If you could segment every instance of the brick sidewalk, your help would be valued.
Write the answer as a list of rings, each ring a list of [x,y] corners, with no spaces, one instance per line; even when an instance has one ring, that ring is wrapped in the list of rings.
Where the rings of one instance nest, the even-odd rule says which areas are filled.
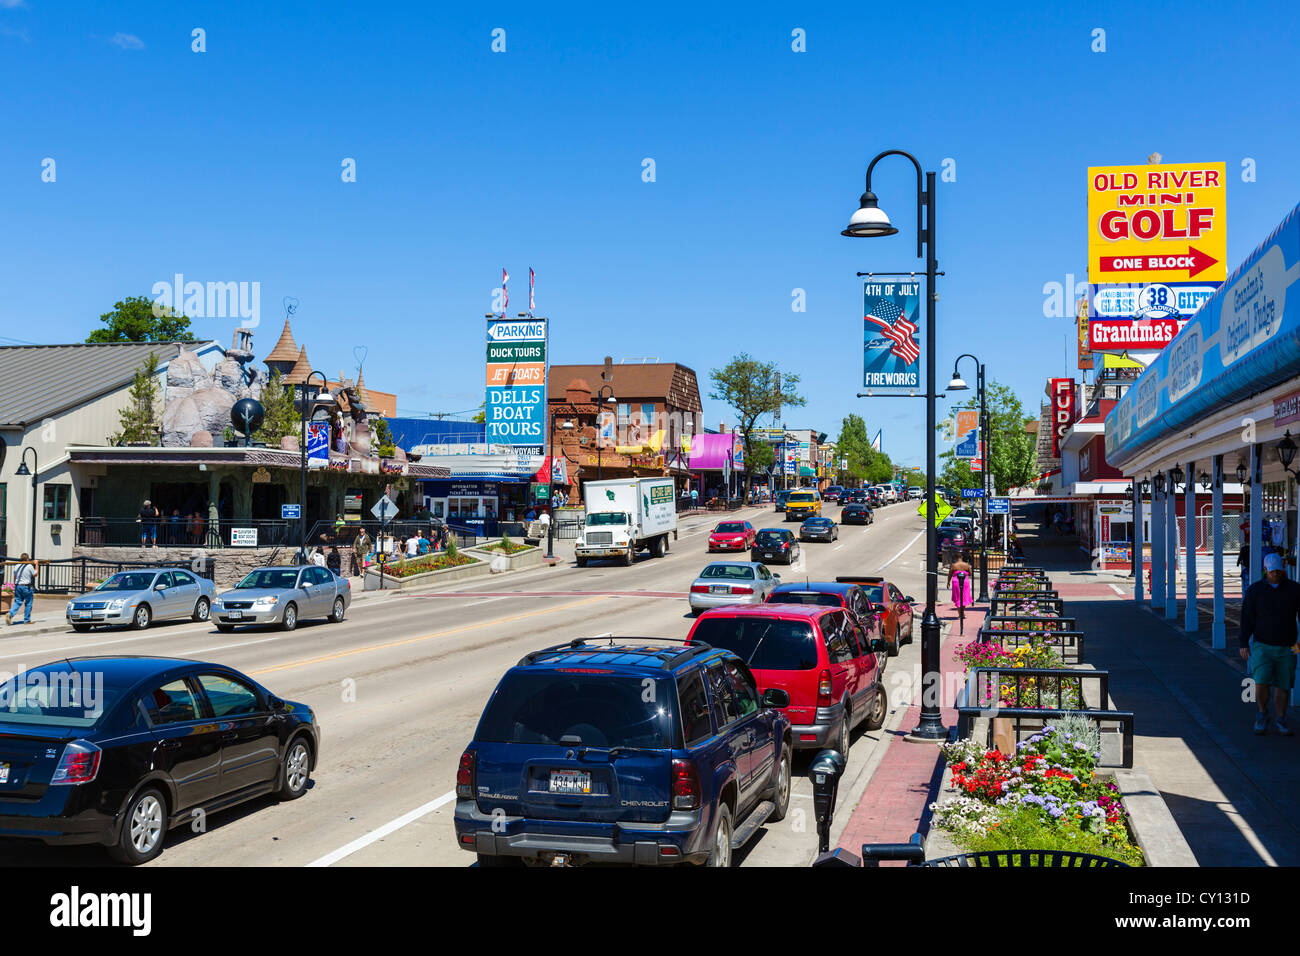
[[[938,745],[928,743],[912,743],[903,739],[919,722],[920,706],[911,705],[896,729],[888,733],[884,755],[871,777],[840,838],[838,846],[859,855],[863,843],[907,842],[919,830],[930,803],[937,798],[943,767]],[[980,606],[967,610],[964,635],[957,634],[955,615],[941,618],[950,623],[939,654],[944,688],[955,687],[964,670],[960,662],[953,659],[957,646],[970,640],[977,633],[987,611],[987,607]],[[943,706],[941,712],[945,726],[954,726],[957,712],[950,706]],[[950,604],[945,610],[952,615]]]

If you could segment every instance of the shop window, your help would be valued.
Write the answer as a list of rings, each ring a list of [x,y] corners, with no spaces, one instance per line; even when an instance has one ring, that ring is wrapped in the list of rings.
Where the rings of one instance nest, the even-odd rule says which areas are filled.
[[[44,520],[67,520],[69,516],[69,503],[70,485],[54,485],[46,484],[44,488]]]
[[[617,423],[620,428],[625,427],[630,423],[631,407],[629,403],[618,403],[617,408]]]

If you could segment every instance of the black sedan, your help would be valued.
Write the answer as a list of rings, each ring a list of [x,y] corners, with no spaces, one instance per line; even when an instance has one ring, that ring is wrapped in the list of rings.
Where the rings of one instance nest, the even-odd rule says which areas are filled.
[[[787,564],[793,564],[800,554],[800,547],[792,532],[785,529],[762,529],[757,534],[751,553],[751,560],[765,564],[777,561]]]
[[[115,859],[135,866],[161,854],[167,830],[196,819],[195,811],[214,812],[269,793],[289,801],[305,794],[319,749],[319,727],[310,706],[283,700],[246,676],[225,666],[189,660],[142,657],[64,659],[23,672],[0,690],[5,699],[0,710],[0,836],[38,839],[53,845],[102,843]]]
[[[801,541],[835,541],[838,537],[838,528],[834,521],[826,517],[812,517],[805,520],[800,526],[799,537]]]
[[[861,524],[866,525],[874,523],[874,512],[868,504],[851,503],[844,506],[841,512],[840,519],[840,524]]]

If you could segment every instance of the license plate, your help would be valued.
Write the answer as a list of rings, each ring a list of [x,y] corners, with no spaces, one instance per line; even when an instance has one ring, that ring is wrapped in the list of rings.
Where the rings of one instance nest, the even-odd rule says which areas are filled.
[[[7,783],[9,779],[10,767],[8,763],[0,763],[0,783]]]
[[[762,557],[769,559],[774,558],[774,554],[769,552],[765,552]]]
[[[591,794],[591,773],[574,770],[552,770],[550,775],[549,788],[550,792],[565,794]]]
[[[730,587],[725,585],[715,585],[710,588],[711,593],[718,594],[726,594],[730,593]]]
[[[242,619],[242,611],[227,611],[227,617],[231,619]]]
[[[81,611],[76,615],[80,619],[93,619],[93,612],[87,611]]]

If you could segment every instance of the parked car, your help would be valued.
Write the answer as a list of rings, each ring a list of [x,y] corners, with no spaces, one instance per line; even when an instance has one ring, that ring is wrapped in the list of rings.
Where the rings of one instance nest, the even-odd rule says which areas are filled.
[[[688,601],[693,615],[709,608],[732,604],[763,603],[780,580],[780,576],[772,574],[761,562],[715,562],[706,566],[689,588]]]
[[[726,521],[718,524],[710,534],[708,540],[708,552],[712,553],[716,551],[744,551],[751,548],[757,532],[749,521]]]
[[[960,553],[965,549],[967,540],[966,533],[960,526],[954,525],[941,524],[936,530],[936,547],[940,552],[951,551]]]
[[[884,648],[883,642],[869,637],[852,613],[843,608],[814,605],[769,603],[761,606],[720,608],[699,616],[686,643],[726,649],[744,660],[762,690],[778,689],[788,694],[789,704],[783,709],[791,725],[795,749],[833,747],[847,756],[852,728],[862,722],[869,729],[879,729],[889,709],[878,655]]]
[[[914,599],[910,596],[905,596],[897,587],[880,576],[866,575],[845,575],[836,577],[836,583],[850,583],[859,585],[873,606],[882,636],[889,646],[889,656],[896,656],[902,644],[911,644],[913,639]]]
[[[186,619],[197,621],[208,620],[216,589],[213,582],[182,568],[162,568],[124,571],[111,575],[92,591],[70,600],[65,609],[66,618],[77,632],[87,632],[95,625],[124,626],[143,630],[155,621]]]
[[[839,503],[845,490],[842,486],[834,485],[829,486],[821,493],[823,501],[833,503]]]
[[[786,507],[786,503],[791,491],[789,490],[778,490],[774,496],[774,507],[776,512],[784,512]]]
[[[454,824],[458,846],[477,855],[479,866],[608,862],[651,865],[689,863],[729,867],[733,851],[744,845],[764,823],[781,821],[789,808],[793,742],[790,724],[780,709],[790,704],[789,694],[777,688],[762,694],[750,670],[735,654],[721,648],[668,646],[632,641],[599,643],[580,640],[528,654],[504,675],[488,702],[457,770]]]
[[[230,632],[238,625],[258,625],[275,624],[286,630],[293,630],[303,618],[325,617],[331,623],[341,622],[352,599],[350,582],[327,569],[313,566],[266,567],[253,570],[231,590],[223,592],[213,603],[212,610],[219,631]]]
[[[938,531],[947,528],[960,530],[965,536],[966,542],[972,546],[978,546],[978,527],[975,521],[966,517],[958,517],[954,515],[950,515],[941,522]]]
[[[193,822],[197,811],[212,812],[270,793],[290,801],[304,795],[319,754],[319,726],[310,706],[281,699],[246,675],[222,665],[186,660],[146,657],[91,657],[60,661],[35,668],[14,678],[13,705],[0,712],[0,831],[7,837],[35,838],[52,845],[101,844],[120,862],[139,865],[160,855],[168,829]],[[99,703],[89,710],[85,690],[91,680]]]
[[[808,488],[791,491],[785,505],[786,520],[801,520],[814,516],[820,516],[822,508],[822,501],[820,493],[814,489]]]
[[[852,502],[843,506],[840,516],[840,524],[861,524],[865,525],[874,523],[874,512],[868,504]]]
[[[921,500],[924,496],[924,490],[920,487],[916,486],[908,487],[907,496],[909,500]]]
[[[751,560],[764,563],[779,561],[788,565],[793,563],[800,553],[800,546],[793,533],[785,529],[763,529],[758,532],[751,553]]]
[[[879,507],[884,504],[883,497],[878,488],[867,489],[868,497],[868,503],[874,508]]]
[[[814,517],[806,520],[800,525],[799,536],[800,541],[824,541],[829,542],[838,539],[838,526],[828,517]]]

